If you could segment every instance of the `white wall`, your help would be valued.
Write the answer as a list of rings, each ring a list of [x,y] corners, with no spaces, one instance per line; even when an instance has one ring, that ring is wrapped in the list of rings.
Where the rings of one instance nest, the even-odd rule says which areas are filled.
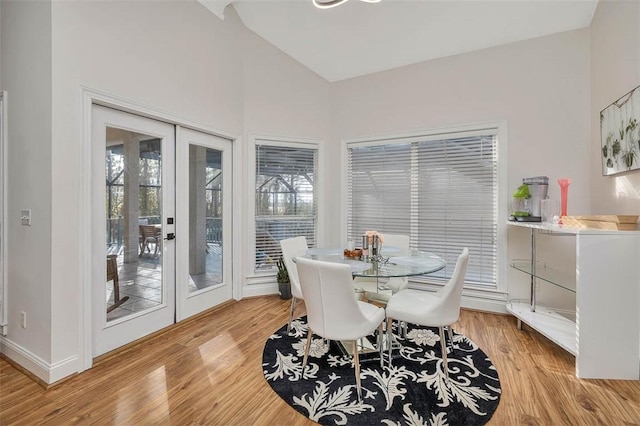
[[[154,109],[234,135],[240,134],[242,127],[242,56],[239,47],[244,28],[232,16],[223,22],[195,2],[153,2],[116,2],[53,2],[53,141],[52,166],[55,171],[52,182],[54,194],[52,216],[53,240],[56,246],[52,257],[53,317],[52,346],[53,361],[61,361],[78,353],[78,291],[85,284],[79,274],[79,261],[82,248],[77,229],[82,222],[78,216],[79,198],[84,171],[81,155],[83,142],[80,88],[83,85],[119,96]]]
[[[246,30],[231,7],[221,21],[197,2],[2,2],[3,84],[14,100],[11,104],[9,221],[9,262],[10,334],[6,341],[43,360],[37,373],[45,382],[59,379],[55,372],[48,376],[42,370],[59,368],[62,373],[78,362],[80,310],[78,294],[85,285],[81,275],[82,241],[80,204],[85,168],[81,155],[83,151],[81,85],[105,92],[192,123],[198,123],[228,135],[238,135],[243,154],[247,152],[245,132],[325,140],[328,123],[328,83]],[[34,226],[29,228],[18,225],[19,208],[33,208]],[[29,328],[25,331],[17,329],[19,311],[29,312]],[[241,240],[241,254],[252,241]]]
[[[640,214],[640,171],[635,171],[609,176],[602,176],[600,128],[599,112],[625,94],[640,85],[640,1],[600,1],[595,12],[590,29],[591,33],[591,140],[592,214]]]
[[[594,14],[590,28],[591,34],[591,133],[592,213],[597,214],[640,214],[640,174],[639,170],[608,176],[602,176],[600,126],[600,112],[623,95],[640,85],[640,1],[600,1]],[[636,262],[631,268],[639,266]]]
[[[396,134],[410,131],[490,121],[506,120],[508,124],[508,195],[515,190],[523,177],[546,175],[550,177],[549,196],[559,200],[559,188],[555,180],[562,176],[571,177],[569,214],[588,213],[590,205],[589,98],[589,31],[583,29],[418,64],[334,84],[332,88],[335,132],[339,140],[373,135]],[[509,229],[509,251],[499,256],[501,263],[513,258],[528,258],[528,234],[520,229]],[[527,297],[528,285],[525,275],[511,270],[508,274],[509,297]]]
[[[244,45],[244,129],[247,134],[258,132],[269,135],[274,135],[305,138],[327,138],[331,123],[329,121],[330,84],[281,51],[253,33],[247,32]]]
[[[46,2],[21,2],[3,1],[1,17],[2,88],[8,92],[9,99],[7,148],[8,152],[8,182],[7,201],[8,215],[5,219],[8,234],[5,247],[7,254],[7,277],[9,330],[3,352],[18,356],[29,356],[38,363],[48,363],[51,359],[51,235],[52,168],[50,159],[52,150],[51,143],[51,5]],[[32,209],[32,226],[20,226],[20,209]],[[27,329],[20,327],[20,312],[27,312]]]
[[[273,136],[282,137],[295,141],[307,141],[320,142],[322,150],[330,149],[330,84],[284,53],[253,33],[249,32],[245,38],[244,53],[244,135],[247,142],[243,163],[247,172],[242,175],[246,179],[245,186],[246,208],[243,212],[242,220],[245,225],[245,241],[255,242],[253,234],[249,230],[249,224],[253,222],[255,183],[247,178],[254,175],[248,172],[255,168],[253,139],[257,136]],[[328,244],[325,239],[328,220],[327,215],[338,209],[323,202],[327,195],[337,184],[338,174],[326,173],[327,164],[319,163],[320,175],[318,180],[319,202],[318,245]],[[266,279],[258,277],[248,281],[248,288],[245,294],[254,295],[264,292],[264,288],[258,285]],[[254,276],[253,263],[245,251],[246,260],[244,271],[247,276]],[[272,286],[273,279],[268,279],[268,286]]]

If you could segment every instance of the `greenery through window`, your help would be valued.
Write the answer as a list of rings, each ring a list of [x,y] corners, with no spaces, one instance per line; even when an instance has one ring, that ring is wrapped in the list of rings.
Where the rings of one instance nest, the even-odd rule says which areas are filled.
[[[139,142],[138,171],[138,217],[150,224],[161,224],[161,164],[160,139],[151,139]],[[107,245],[122,245],[123,220],[125,211],[124,188],[128,171],[125,162],[124,144],[107,145],[105,161],[106,192],[107,232]]]
[[[222,186],[223,182],[222,165],[222,152],[214,149],[206,149],[206,156],[205,177],[206,181],[205,188],[206,218],[206,237],[207,243],[222,243]],[[189,149],[195,149],[196,147],[192,145]]]
[[[305,236],[310,246],[315,246],[317,218],[317,203],[315,191],[316,185],[317,149],[304,147],[298,145],[284,146],[282,144],[272,145],[257,143],[256,148],[255,239],[255,270],[260,271],[273,269],[281,254],[279,240],[299,236]]]

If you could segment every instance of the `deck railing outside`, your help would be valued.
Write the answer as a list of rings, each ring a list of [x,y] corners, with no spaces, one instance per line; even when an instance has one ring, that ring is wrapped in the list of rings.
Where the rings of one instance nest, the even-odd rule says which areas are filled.
[[[106,238],[108,247],[121,247],[123,244],[124,217],[117,217],[115,218],[108,218],[106,221]],[[222,218],[208,217],[206,219],[206,240],[208,244],[221,243],[222,239]],[[138,218],[142,220],[146,219],[148,224],[159,224],[161,221],[159,216],[145,216]]]

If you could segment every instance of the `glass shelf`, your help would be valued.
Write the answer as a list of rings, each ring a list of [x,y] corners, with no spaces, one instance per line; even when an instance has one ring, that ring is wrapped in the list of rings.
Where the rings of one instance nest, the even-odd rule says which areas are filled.
[[[535,273],[532,272],[531,263],[529,260],[515,260],[510,263],[510,267],[530,275],[561,288],[576,293],[575,285],[576,281],[575,275],[564,271],[560,271],[549,267],[543,262],[536,262],[535,269]]]

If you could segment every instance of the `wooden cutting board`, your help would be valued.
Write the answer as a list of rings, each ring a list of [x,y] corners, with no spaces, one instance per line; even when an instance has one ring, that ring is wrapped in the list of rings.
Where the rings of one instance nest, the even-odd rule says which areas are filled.
[[[638,215],[589,215],[587,216],[562,216],[562,224],[569,227],[614,230],[637,230]]]

